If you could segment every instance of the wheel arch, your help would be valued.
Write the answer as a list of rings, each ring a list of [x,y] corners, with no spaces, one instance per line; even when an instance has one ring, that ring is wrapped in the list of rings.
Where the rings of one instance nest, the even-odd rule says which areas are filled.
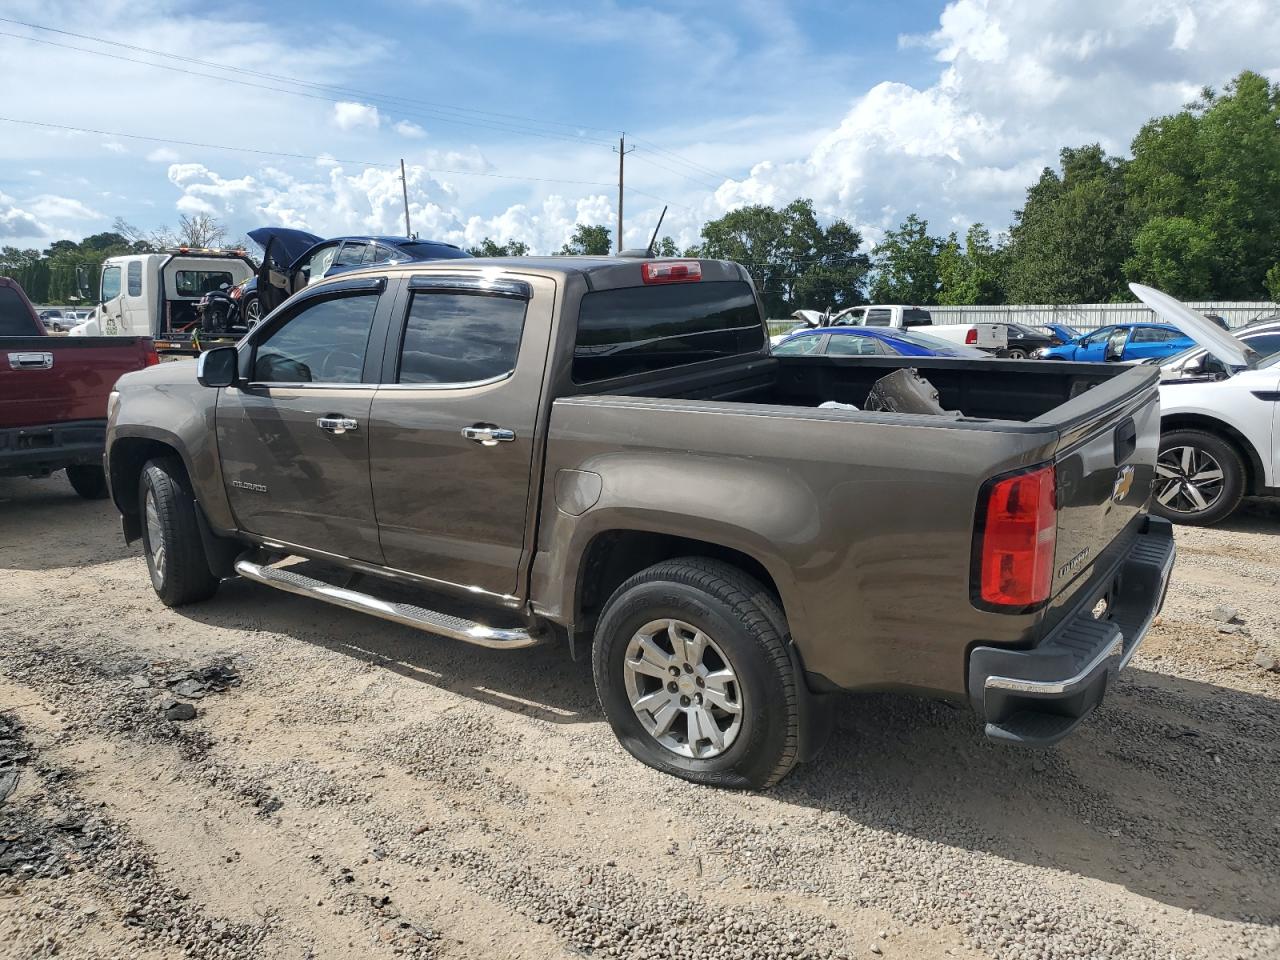
[[[1245,484],[1245,495],[1260,495],[1266,488],[1266,472],[1261,456],[1253,444],[1241,431],[1224,421],[1204,414],[1188,413],[1176,413],[1161,418],[1161,435],[1171,431],[1185,429],[1198,430],[1212,434],[1229,443],[1239,452],[1246,471]]]
[[[717,560],[732,566],[760,582],[776,601],[788,619],[797,614],[797,600],[789,604],[779,581],[766,563],[752,553],[720,541],[696,537],[688,537],[664,531],[631,527],[612,527],[595,531],[584,546],[577,570],[572,595],[572,620],[575,631],[579,636],[589,636],[604,605],[619,585],[635,574],[656,564],[681,557],[699,557]]]
[[[140,535],[139,504],[137,498],[137,491],[143,469],[149,460],[164,457],[174,457],[180,460],[189,478],[190,470],[178,446],[173,443],[159,438],[143,436],[128,436],[115,439],[108,450],[107,467],[107,476],[113,502],[125,520],[127,542],[131,542]]]

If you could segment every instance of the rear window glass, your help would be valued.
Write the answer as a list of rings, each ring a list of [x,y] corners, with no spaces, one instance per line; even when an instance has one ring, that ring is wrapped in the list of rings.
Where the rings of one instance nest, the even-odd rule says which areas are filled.
[[[931,325],[931,315],[929,311],[918,308],[907,308],[903,310],[903,323],[904,327]]]
[[[411,258],[416,260],[439,259],[457,259],[470,258],[470,254],[463,250],[444,244],[438,244],[426,242],[408,242],[396,244],[401,254],[401,258]]]
[[[692,363],[758,352],[764,347],[764,330],[750,285],[739,281],[715,281],[634,287],[588,293],[582,298],[574,356],[573,380],[584,383],[681,366]]]
[[[13,337],[27,337],[40,334],[36,328],[30,311],[20,295],[10,287],[0,287],[0,336]]]
[[[229,288],[233,283],[232,273],[216,271],[178,270],[175,274],[174,284],[177,295],[184,297],[197,297],[219,289],[224,284]]]

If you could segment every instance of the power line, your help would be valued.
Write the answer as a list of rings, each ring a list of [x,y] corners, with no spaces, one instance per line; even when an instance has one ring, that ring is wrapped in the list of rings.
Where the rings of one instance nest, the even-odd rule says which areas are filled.
[[[251,81],[205,73],[167,64],[162,64],[39,38],[0,31],[0,36],[89,54],[101,57],[180,73],[205,79],[335,104],[342,102],[331,97],[297,90],[290,90]],[[466,119],[430,113],[401,111],[403,115],[409,118],[461,125],[575,143],[591,143],[599,145],[608,145],[607,141],[590,138],[582,138],[521,128],[511,124]]]
[[[425,106],[435,109],[474,115],[582,130],[590,130],[611,134],[618,131],[609,128],[602,128],[584,124],[542,119],[519,115],[489,111],[415,98],[308,80],[283,74],[276,74],[255,70],[256,76],[314,88]],[[215,61],[201,59],[140,46],[106,38],[9,18],[0,17],[1,22],[153,55],[223,70],[242,72],[243,68]]]
[[[294,159],[340,163],[367,167],[395,169],[394,163],[335,158],[324,154],[312,155],[273,151],[169,138],[165,138],[1,116],[0,121],[30,126],[170,145],[194,147]],[[492,172],[438,168],[423,164],[423,168],[430,174],[443,174],[486,177],[524,182],[540,182],[605,187],[615,186],[608,182],[553,178],[530,177]]]
[[[714,187],[709,185],[706,179],[698,179],[696,175],[688,174],[655,160],[651,157],[638,154],[636,158],[642,162],[666,171],[681,177],[695,184],[705,190],[713,190],[719,187],[719,183],[715,183]]]
[[[633,138],[637,144],[646,145],[651,149],[666,155],[687,166],[705,173],[721,180],[731,180],[736,178],[688,159],[683,156],[642,138]]]
[[[618,132],[609,128],[475,109],[416,98],[362,90],[357,88],[306,80],[288,75],[254,71],[256,76],[320,90],[328,90],[392,103],[396,102],[424,106],[433,111],[446,111],[463,116],[488,117],[500,122],[512,120],[542,125],[609,133]],[[0,16],[1,22],[119,48],[222,70],[240,72],[242,68],[219,62],[175,54],[96,36]],[[479,123],[435,115],[431,119],[502,131],[549,137],[576,143],[585,142],[608,145],[606,141],[593,138],[563,136],[524,129],[508,123],[498,126],[488,121]],[[634,139],[688,167],[721,180],[729,180],[734,178],[684,157],[645,139]],[[246,83],[232,78],[212,76],[180,68],[120,57],[113,58],[227,82]],[[110,57],[107,53],[14,34],[0,33],[4,36],[57,46],[75,51]],[[693,180],[679,171],[654,163],[659,167]],[[300,95],[297,91],[278,91]],[[276,88],[254,85],[266,89]]]

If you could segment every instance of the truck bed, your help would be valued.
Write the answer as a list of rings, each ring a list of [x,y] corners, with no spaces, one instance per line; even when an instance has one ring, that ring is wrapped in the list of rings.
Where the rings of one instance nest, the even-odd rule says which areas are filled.
[[[122,374],[142,368],[153,354],[150,338],[141,337],[20,337],[0,339],[0,429],[89,420],[105,420],[108,393]]]
[[[762,559],[784,598],[790,626],[815,684],[842,687],[910,688],[963,698],[965,647],[977,636],[998,647],[1032,647],[1108,576],[1136,537],[1154,470],[1158,429],[1158,372],[1148,368],[1041,362],[863,357],[763,358],[713,371],[666,374],[605,395],[566,397],[553,402],[548,435],[548,479],[565,470],[605,474],[605,495],[650,505],[651,516],[633,507],[617,523],[655,527],[674,499],[682,515],[710,518],[687,533]],[[1031,613],[991,613],[971,603],[971,561],[980,491],[990,478],[1043,463],[1056,463],[1058,476],[1058,532],[1051,603]],[[901,367],[914,367],[938,388],[943,408],[961,411],[961,418],[816,408],[826,400],[862,406],[875,380]],[[1113,489],[1120,457],[1136,469],[1131,496],[1114,503]],[[833,596],[856,597],[856,603],[831,603]],[[1117,440],[1121,433],[1134,441],[1127,449]]]

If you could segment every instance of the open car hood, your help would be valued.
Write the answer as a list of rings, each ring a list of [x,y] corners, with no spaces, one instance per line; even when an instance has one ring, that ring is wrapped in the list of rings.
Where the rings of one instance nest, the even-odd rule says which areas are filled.
[[[290,266],[310,248],[325,239],[308,232],[291,228],[277,227],[262,227],[248,232],[248,236],[266,250],[271,241],[276,242],[271,254],[279,266],[286,267]]]
[[[1251,368],[1256,364],[1259,354],[1228,331],[1221,328],[1162,291],[1138,283],[1129,283],[1131,291],[1164,321],[1173,325],[1229,368]]]
[[[798,309],[792,312],[792,318],[800,321],[810,328],[816,328],[822,326],[826,316],[825,312],[808,309]]]

